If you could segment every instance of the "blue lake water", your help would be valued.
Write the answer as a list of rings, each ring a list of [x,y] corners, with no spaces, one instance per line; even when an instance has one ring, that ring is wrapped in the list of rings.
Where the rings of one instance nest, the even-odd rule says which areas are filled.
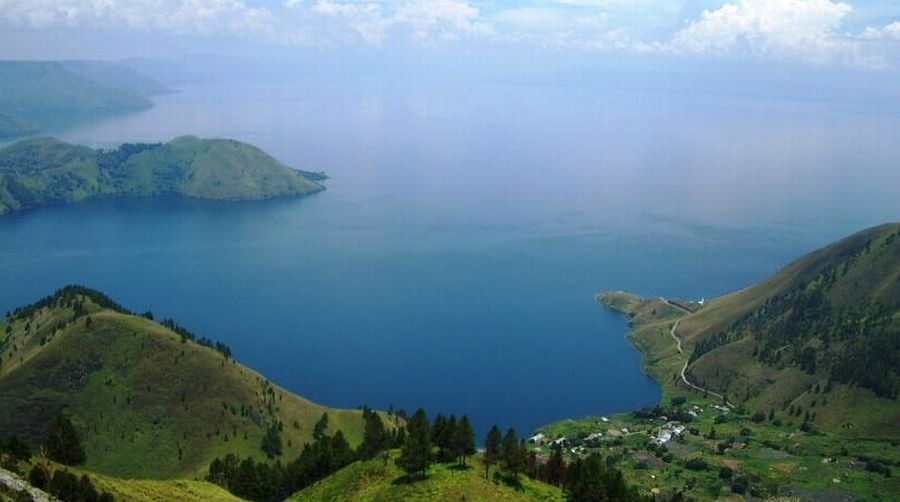
[[[30,302],[66,283],[82,283],[104,291],[131,309],[174,318],[196,333],[228,342],[239,360],[303,396],[332,406],[388,406],[470,414],[480,434],[495,423],[525,431],[561,418],[633,409],[657,401],[660,388],[640,372],[638,352],[625,341],[625,321],[595,304],[593,293],[607,288],[692,298],[715,296],[762,279],[792,258],[860,228],[900,218],[898,116],[820,103],[660,94],[502,83],[385,83],[301,78],[256,83],[196,84],[158,98],[155,109],[57,132],[64,140],[106,147],[122,141],[158,141],[182,134],[229,137],[252,142],[292,166],[329,172],[328,191],[306,198],[255,203],[225,203],[172,198],[103,200],[0,217],[0,308],[9,309]]]

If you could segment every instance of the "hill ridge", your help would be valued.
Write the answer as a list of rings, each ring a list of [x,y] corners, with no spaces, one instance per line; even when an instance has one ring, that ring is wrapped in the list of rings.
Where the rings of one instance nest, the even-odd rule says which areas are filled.
[[[244,457],[265,458],[261,440],[275,426],[288,459],[313,437],[316,422],[327,412],[329,431],[341,430],[352,445],[362,441],[363,419],[361,410],[343,410],[319,405],[290,392],[234,360],[225,345],[196,337],[173,321],[156,322],[149,312],[137,317],[100,292],[81,286],[68,286],[32,304],[10,312],[0,323],[0,430],[20,436],[32,444],[39,442],[49,421],[61,410],[66,410],[84,439],[88,470],[115,476],[162,478],[202,476],[211,459],[232,452]]]
[[[181,136],[166,143],[124,143],[113,149],[93,149],[64,142],[56,138],[44,137],[26,139],[0,149],[0,214],[53,204],[66,204],[99,197],[173,195],[228,201],[258,200],[303,195],[324,190],[324,186],[305,176],[319,180],[326,178],[323,173],[305,173],[287,166],[253,145],[229,139],[203,139],[193,136]]]

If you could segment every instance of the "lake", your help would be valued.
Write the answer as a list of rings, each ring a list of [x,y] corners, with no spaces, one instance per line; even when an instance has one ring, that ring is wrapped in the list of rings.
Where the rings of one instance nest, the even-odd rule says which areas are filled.
[[[254,143],[291,166],[331,174],[327,191],[305,198],[254,203],[225,203],[172,198],[100,200],[0,217],[0,308],[9,309],[31,302],[67,283],[80,283],[102,290],[130,309],[173,318],[194,332],[229,343],[238,359],[296,393],[327,405],[389,407],[470,414],[480,436],[494,423],[524,432],[557,419],[627,410],[657,402],[660,388],[640,371],[640,354],[626,342],[626,322],[595,304],[594,293],[611,288],[694,299],[718,295],[760,280],[794,257],[856,230],[900,217],[898,116],[821,102],[644,92],[489,81],[436,83],[299,76],[184,85],[178,93],[159,96],[153,109],[56,132],[65,140],[106,148],[123,141],[161,141],[183,134],[233,138]]]

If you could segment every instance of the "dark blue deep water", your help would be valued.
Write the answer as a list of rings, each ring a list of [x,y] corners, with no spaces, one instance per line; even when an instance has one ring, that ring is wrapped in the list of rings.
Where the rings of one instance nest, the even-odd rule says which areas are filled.
[[[65,140],[107,147],[122,141],[156,141],[187,133],[251,141],[292,166],[329,172],[328,191],[306,198],[255,203],[223,203],[170,198],[103,200],[0,217],[0,309],[27,304],[66,283],[82,283],[104,291],[131,309],[174,318],[191,330],[230,343],[238,359],[299,394],[328,405],[417,408],[471,414],[480,435],[493,423],[525,430],[562,418],[631,409],[656,402],[660,388],[640,372],[640,355],[625,341],[626,323],[594,302],[593,293],[610,288],[694,298],[718,295],[757,281],[798,255],[858,229],[900,217],[898,119],[827,104],[497,84],[401,84],[300,79],[274,83],[195,85],[159,98],[155,109],[58,132]]]

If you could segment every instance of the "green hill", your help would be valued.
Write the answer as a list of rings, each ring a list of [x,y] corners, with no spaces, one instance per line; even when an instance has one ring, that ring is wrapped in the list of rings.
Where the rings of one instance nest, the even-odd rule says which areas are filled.
[[[819,425],[825,427],[866,428],[858,432],[871,436],[890,436],[900,440],[900,409],[897,399],[900,388],[900,224],[889,224],[863,231],[793,262],[762,283],[715,300],[681,321],[678,331],[684,340],[684,347],[691,355],[688,373],[691,378],[752,407],[767,410],[781,407],[785,401],[807,410],[825,388],[833,395],[824,406],[819,396],[817,407]]]
[[[828,499],[890,500],[900,487],[892,466],[900,465],[900,402],[897,395],[900,349],[900,224],[894,223],[868,229],[798,259],[761,283],[702,304],[662,298],[643,298],[626,292],[608,292],[598,295],[600,303],[627,316],[632,329],[629,338],[642,351],[645,370],[663,386],[663,400],[657,407],[626,414],[568,420],[539,429],[550,439],[564,437],[581,446],[588,435],[601,432],[602,438],[585,449],[609,455],[630,482],[644,489],[708,499],[747,493],[756,497],[799,496]]]
[[[165,88],[150,79],[124,67],[110,63],[31,61],[0,61],[0,113],[41,126],[60,124],[118,113],[134,111],[150,108],[153,104],[145,97]],[[0,128],[0,136],[13,136],[35,132],[16,128],[4,129]]]
[[[562,502],[565,498],[562,489],[521,476],[519,486],[510,486],[504,482],[485,479],[484,470],[479,457],[474,457],[468,469],[461,469],[443,464],[435,464],[430,468],[427,479],[411,483],[402,481],[404,474],[391,459],[385,464],[381,459],[355,462],[325,479],[293,495],[287,500],[301,502],[339,502],[352,500],[362,502],[385,502],[407,500],[441,502],[502,500],[514,502],[557,501]]]
[[[329,434],[340,429],[352,445],[362,441],[363,420],[361,411],[327,408],[296,396],[231,358],[227,347],[194,337],[171,322],[157,323],[148,318],[132,315],[98,292],[79,287],[67,287],[35,304],[11,312],[0,325],[0,430],[38,444],[49,422],[63,409],[71,418],[83,440],[87,458],[84,469],[113,476],[162,479],[204,477],[211,459],[229,453],[262,459],[261,440],[272,427],[279,429],[287,461],[297,454],[303,444],[312,440],[315,424],[327,412]]]
[[[306,194],[322,190],[322,186],[304,177],[303,173],[286,166],[256,147],[232,140],[214,139],[205,140],[186,135],[164,144],[124,144],[114,150],[94,150],[86,147],[68,144],[52,138],[40,138],[24,140],[0,150],[0,214],[45,205],[70,203],[101,196],[147,196],[169,194],[220,200],[252,200]]]

